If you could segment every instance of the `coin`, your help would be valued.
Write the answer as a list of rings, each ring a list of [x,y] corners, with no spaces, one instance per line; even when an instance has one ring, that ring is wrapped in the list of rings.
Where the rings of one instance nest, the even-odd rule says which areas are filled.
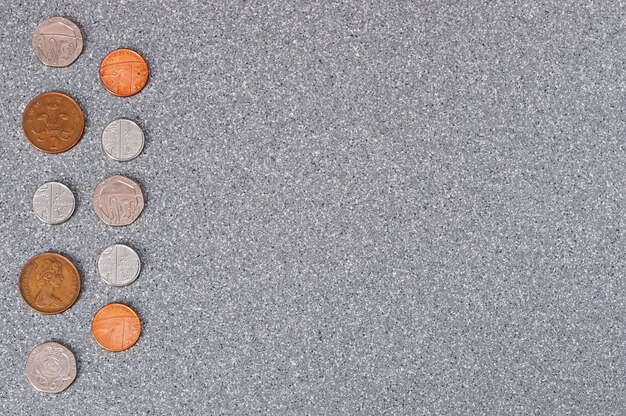
[[[129,49],[116,49],[105,56],[100,65],[100,79],[105,88],[114,95],[124,97],[132,96],[142,90],[147,83],[149,70],[146,62],[138,53]]]
[[[96,312],[92,321],[92,335],[96,342],[109,351],[117,352],[125,350],[133,346],[137,341],[140,335],[141,326],[140,321],[136,312],[126,305],[118,303],[112,303],[103,307]]]
[[[25,108],[22,115],[22,127],[28,141],[36,148],[47,153],[61,153],[73,148],[82,136],[84,126],[84,117],[82,111],[78,105],[70,96],[57,92],[47,92],[34,97]]]
[[[73,193],[63,184],[56,182],[49,182],[40,186],[36,191],[33,197],[33,208],[36,215],[40,220],[48,224],[59,224],[64,222],[70,218],[74,211],[75,205],[75,199]]]
[[[33,348],[29,354],[26,363],[25,370],[27,378],[36,390],[47,393],[60,393],[72,384],[77,374],[76,361],[74,354],[68,349],[59,343],[53,342],[46,342]]]
[[[114,160],[123,161],[128,161],[133,159],[141,153],[144,145],[144,136],[140,127],[132,121],[125,119],[119,119],[110,123],[104,130],[102,134],[102,146],[106,154]]]
[[[144,200],[142,191],[138,184],[132,180],[123,176],[116,175],[106,179],[96,186],[93,198],[93,207],[98,217],[107,224],[113,226],[124,226],[133,223],[140,215],[144,207]]]
[[[32,40],[32,46],[35,53],[41,62],[48,66],[55,67],[65,67],[70,65],[78,58],[82,51],[83,47],[83,42],[82,35],[79,28],[71,21],[62,17],[52,17],[42,22],[38,25],[33,33]]]
[[[66,310],[74,304],[80,292],[80,276],[74,264],[67,258],[59,254],[47,252],[35,255],[26,262],[20,271],[18,283],[20,293],[26,304],[36,311],[43,314],[57,314]]]
[[[100,275],[105,282],[113,286],[125,286],[135,281],[139,274],[141,266],[139,256],[134,250],[127,246],[122,244],[115,244],[106,248],[101,254],[98,261],[98,270]]]

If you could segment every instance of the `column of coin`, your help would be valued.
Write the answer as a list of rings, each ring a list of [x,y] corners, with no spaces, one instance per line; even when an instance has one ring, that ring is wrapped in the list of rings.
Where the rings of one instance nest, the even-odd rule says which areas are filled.
[[[97,215],[105,224],[116,227],[130,225],[139,217],[144,207],[143,193],[139,185],[131,179],[117,174],[104,180],[96,187],[93,198],[93,207]],[[109,351],[123,351],[134,345],[139,338],[141,327],[137,314],[127,305],[113,303],[104,306],[96,312],[92,321],[92,334],[97,343]],[[139,54],[129,49],[118,49],[109,53],[100,63],[100,79],[105,88],[114,95],[121,97],[129,97],[139,92],[146,85],[148,77],[148,66]],[[130,247],[119,243],[106,247],[99,257],[97,265],[99,274],[106,283],[115,286],[125,286],[133,282],[138,277],[141,267],[139,255]],[[136,158],[142,151],[144,144],[144,136],[140,127],[129,119],[119,119],[111,122],[104,128],[101,139],[104,152],[113,160],[125,162]]]
[[[19,291],[25,303],[35,311],[42,314],[58,314],[70,308],[78,297],[81,285],[79,271],[69,259],[57,253],[47,252],[37,254],[26,261],[19,274],[18,281]],[[84,115],[78,104],[68,95],[58,92],[45,92],[33,98],[23,110],[22,127],[27,140],[38,150],[52,154],[63,153],[75,146],[82,136],[84,127]],[[71,385],[76,376],[76,360],[71,350],[56,342],[45,342],[31,349],[25,364],[26,376],[35,389],[47,393],[59,393]],[[35,29],[32,39],[33,51],[42,63],[51,67],[65,67],[73,63],[81,54],[83,46],[82,34],[74,23],[62,17],[54,17],[41,22]],[[44,223],[51,225],[61,224],[69,219],[74,212],[75,204],[74,196],[70,189],[62,183],[51,181],[43,184],[34,192],[32,203],[35,216]]]

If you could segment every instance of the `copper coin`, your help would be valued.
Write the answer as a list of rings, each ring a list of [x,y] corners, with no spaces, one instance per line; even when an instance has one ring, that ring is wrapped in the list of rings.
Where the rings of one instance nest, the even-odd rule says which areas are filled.
[[[47,153],[62,153],[74,147],[83,134],[84,124],[83,112],[75,101],[67,95],[57,92],[47,92],[37,96],[31,100],[23,111],[22,120],[22,127],[28,141],[36,148]]]
[[[123,351],[130,348],[136,343],[140,336],[141,326],[139,318],[135,311],[126,305],[118,303],[113,303],[106,305],[96,312],[92,321],[92,335],[98,344],[107,350],[115,352]]]
[[[18,282],[19,291],[26,304],[36,311],[43,314],[58,314],[70,308],[77,299],[80,292],[80,275],[73,263],[65,257],[59,254],[47,252],[35,255],[26,262],[20,272]]]
[[[149,70],[146,62],[138,53],[129,49],[117,49],[107,54],[100,64],[100,79],[105,88],[114,95],[124,97],[132,96],[142,90],[147,83]]]

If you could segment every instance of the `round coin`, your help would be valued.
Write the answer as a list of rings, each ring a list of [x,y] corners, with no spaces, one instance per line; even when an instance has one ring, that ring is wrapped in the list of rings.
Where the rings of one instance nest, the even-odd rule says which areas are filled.
[[[140,215],[144,207],[144,200],[142,191],[138,184],[132,180],[123,176],[118,175],[106,179],[96,186],[93,198],[93,207],[98,217],[107,224],[113,226],[124,226],[133,223]]]
[[[113,286],[125,286],[135,281],[139,274],[141,266],[139,256],[134,250],[127,246],[122,244],[115,244],[106,248],[99,257],[98,264],[98,270],[100,275],[105,282]]]
[[[102,134],[102,146],[106,154],[112,159],[120,161],[128,161],[137,157],[142,151],[144,144],[144,136],[140,127],[132,121],[125,119],[119,119],[110,123],[104,130]]]
[[[141,326],[140,321],[136,312],[126,305],[118,303],[112,303],[103,307],[96,312],[92,321],[92,335],[96,342],[109,351],[117,352],[125,350],[133,346],[137,341],[140,335]]]
[[[116,49],[105,56],[100,65],[100,79],[105,88],[114,95],[124,97],[132,96],[142,90],[147,83],[149,70],[146,62],[138,53],[129,49]]]
[[[77,269],[71,261],[62,255],[48,252],[35,255],[26,262],[20,272],[18,282],[19,291],[25,303],[37,312],[44,314],[57,314],[66,310],[74,304],[80,292],[80,276]]]
[[[83,47],[83,40],[80,30],[74,23],[67,19],[62,17],[52,17],[42,22],[38,25],[33,33],[32,40],[32,46],[35,54],[41,62],[48,66],[55,67],[65,67],[70,65],[78,58],[82,51]]]
[[[59,92],[47,92],[34,97],[25,108],[22,115],[22,127],[28,141],[36,148],[47,153],[61,153],[73,148],[82,136],[84,126],[84,118],[82,110],[72,98]]]
[[[59,224],[64,222],[70,218],[74,211],[75,205],[75,199],[73,193],[63,184],[56,182],[49,182],[40,186],[36,191],[33,197],[33,208],[36,215],[39,219],[47,224]]]
[[[62,345],[55,342],[47,342],[37,346],[31,350],[26,361],[25,372],[29,381],[36,390],[47,393],[60,393],[72,384],[77,374],[76,361],[74,354],[68,349]]]

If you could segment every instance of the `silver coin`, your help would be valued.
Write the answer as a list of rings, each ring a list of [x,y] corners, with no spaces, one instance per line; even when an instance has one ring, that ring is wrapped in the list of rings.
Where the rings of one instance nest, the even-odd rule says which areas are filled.
[[[33,197],[33,208],[36,215],[40,220],[48,224],[59,224],[64,222],[70,218],[74,211],[75,207],[75,199],[73,194],[69,188],[62,184],[57,182],[49,182],[40,186],[36,191]]]
[[[107,224],[113,226],[124,226],[133,223],[140,215],[144,207],[144,200],[142,191],[138,184],[132,180],[123,176],[117,175],[104,180],[96,187],[93,198],[93,207],[98,217]]]
[[[124,119],[119,119],[110,123],[103,131],[101,139],[103,148],[106,154],[112,159],[120,161],[128,161],[137,157],[142,151],[144,144],[144,135],[141,129],[137,124],[130,120]]]
[[[136,280],[140,272],[141,266],[138,254],[131,248],[122,244],[115,244],[106,248],[101,254],[98,261],[98,270],[100,275],[105,282],[113,286],[125,286]]]
[[[25,370],[27,378],[36,390],[47,393],[60,393],[72,384],[77,374],[76,360],[74,354],[68,349],[62,345],[55,342],[47,342],[34,347],[29,354],[26,363]]]
[[[41,62],[48,66],[55,67],[65,67],[70,65],[78,58],[82,51],[83,47],[83,42],[82,35],[79,28],[71,21],[62,17],[52,17],[40,23],[36,28],[32,37],[32,46],[35,53]]]

